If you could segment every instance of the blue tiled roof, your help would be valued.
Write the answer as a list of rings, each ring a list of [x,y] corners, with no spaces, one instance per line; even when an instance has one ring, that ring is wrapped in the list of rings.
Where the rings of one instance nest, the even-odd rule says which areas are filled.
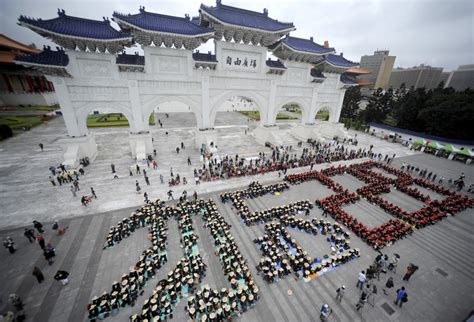
[[[138,28],[156,32],[161,32],[177,34],[192,35],[190,36],[213,33],[213,29],[200,26],[194,23],[187,17],[179,17],[159,14],[150,12],[146,12],[144,8],[140,8],[140,12],[137,14],[122,14],[114,12],[113,16],[121,26],[124,29],[128,29],[127,26],[123,26],[120,22],[121,21]]]
[[[326,78],[323,74],[321,70],[314,68],[312,68],[310,73],[313,78]]]
[[[214,7],[201,4],[200,11],[203,11],[216,19],[224,23],[251,28],[274,32],[291,29],[292,30],[296,29],[292,23],[285,23],[268,17],[268,12],[265,8],[263,13],[243,9],[229,6],[223,5],[218,1],[216,6]]]
[[[319,55],[331,53],[335,51],[334,48],[327,48],[314,42],[312,36],[310,39],[306,39],[289,36],[287,36],[279,42],[272,46],[271,49],[277,47],[281,42],[293,49],[297,51],[300,51],[312,53],[319,54]]]
[[[338,55],[330,54],[326,57],[326,61],[330,64],[339,67],[344,67],[349,68],[359,66],[359,63],[353,62],[348,60],[341,55],[343,54]]]
[[[67,66],[69,62],[69,58],[67,54],[61,49],[57,46],[57,51],[52,51],[49,46],[45,47],[43,51],[37,54],[27,55],[20,55],[15,57],[15,61],[28,63],[33,64],[55,66]]]
[[[356,80],[352,77],[349,76],[344,73],[340,75],[340,81],[345,84],[352,85],[356,85],[358,84]]]
[[[145,64],[145,57],[137,54],[129,54],[123,53],[118,55],[117,54],[116,63],[116,64],[127,65],[139,65],[144,66]]]
[[[275,68],[286,69],[286,66],[279,60],[273,60],[269,59],[266,61],[266,65],[271,68]]]
[[[35,19],[28,17],[20,16],[19,20],[20,24],[24,23],[24,24],[41,29],[37,32],[50,32],[62,35],[93,39],[110,40],[116,39],[131,38],[130,34],[115,29],[110,25],[110,21],[105,19],[101,21],[87,19],[69,16],[65,14],[64,10],[58,12],[58,17],[49,20]]]
[[[211,53],[201,53],[197,51],[192,54],[193,58],[193,60],[203,62],[217,62],[216,55],[212,55]]]

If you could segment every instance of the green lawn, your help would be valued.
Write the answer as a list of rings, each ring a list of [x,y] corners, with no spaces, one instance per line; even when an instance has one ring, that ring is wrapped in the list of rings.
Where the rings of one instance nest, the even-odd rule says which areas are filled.
[[[87,122],[87,127],[100,127],[121,126],[129,126],[129,123],[126,117],[121,113],[108,113],[106,114],[92,114],[88,115]],[[154,113],[150,114],[149,122],[150,126],[155,124],[154,117]]]
[[[327,111],[319,111],[316,116],[316,119],[326,121],[330,120],[329,119],[329,112]]]
[[[250,118],[258,121],[259,119],[260,121],[260,115],[259,111],[240,111],[238,112]],[[278,113],[277,115],[277,119],[297,119],[297,117],[291,116],[284,113]]]
[[[35,126],[39,125],[43,123],[42,117],[40,116],[0,116],[0,124],[4,124],[9,126],[13,130],[19,130],[30,129]]]

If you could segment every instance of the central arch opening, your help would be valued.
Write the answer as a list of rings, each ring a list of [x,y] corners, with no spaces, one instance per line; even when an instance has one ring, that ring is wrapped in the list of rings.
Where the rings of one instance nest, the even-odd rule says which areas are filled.
[[[181,127],[196,127],[197,125],[196,117],[194,113],[189,105],[183,102],[179,101],[175,101],[170,99],[169,101],[165,101],[158,104],[153,110],[150,114],[150,118],[154,120],[153,124],[150,123],[150,128],[161,129],[169,129]]]

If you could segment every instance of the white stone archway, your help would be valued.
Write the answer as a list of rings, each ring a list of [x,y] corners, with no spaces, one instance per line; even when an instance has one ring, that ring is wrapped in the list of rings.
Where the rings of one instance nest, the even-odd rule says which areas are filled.
[[[144,126],[147,131],[149,130],[149,124],[148,119],[150,115],[155,109],[158,105],[163,104],[167,102],[179,102],[184,104],[190,107],[191,112],[195,115],[198,128],[201,128],[203,123],[201,110],[200,103],[193,99],[189,97],[184,96],[166,95],[161,95],[156,97],[155,97],[142,104],[142,109],[141,107],[142,114],[142,118],[145,122],[144,121]]]
[[[125,103],[118,103],[96,102],[88,102],[79,107],[76,108],[76,113],[78,125],[80,132],[86,134],[89,132],[87,126],[87,120],[88,116],[92,111],[102,109],[106,109],[110,111],[122,113],[127,119],[129,123],[130,132],[135,133],[136,131],[136,120],[134,120],[132,112],[129,106]]]
[[[256,92],[246,91],[233,90],[231,91],[226,91],[218,95],[210,100],[211,102],[209,112],[209,123],[213,129],[214,128],[216,115],[219,109],[223,103],[235,97],[242,97],[253,101],[256,105],[260,113],[260,124],[264,126],[268,125],[268,104],[267,100]]]
[[[287,97],[289,98],[283,98],[279,100],[276,106],[276,107],[278,107],[273,110],[273,115],[272,119],[275,121],[278,113],[280,109],[286,105],[290,104],[294,104],[299,106],[301,109],[302,114],[301,121],[304,125],[307,119],[309,119],[309,115],[311,111],[310,101],[299,98],[291,97]]]

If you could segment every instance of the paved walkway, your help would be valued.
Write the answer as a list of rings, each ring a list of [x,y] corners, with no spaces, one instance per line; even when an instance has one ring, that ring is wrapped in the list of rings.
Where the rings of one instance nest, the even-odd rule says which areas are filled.
[[[195,119],[193,113],[173,113],[167,119],[163,113],[155,116],[163,122],[163,129],[155,125],[151,130],[157,152],[158,170],[146,169],[152,185],[147,186],[142,175],[129,176],[129,169],[134,163],[130,154],[127,127],[91,128],[98,146],[98,155],[95,161],[85,169],[86,175],[80,178],[80,190],[77,197],[73,197],[68,185],[53,187],[47,178],[50,174],[49,166],[61,164],[63,152],[60,143],[60,138],[66,135],[62,117],[0,143],[0,203],[2,210],[0,217],[0,228],[10,228],[28,225],[35,219],[41,221],[72,218],[77,216],[90,215],[140,205],[143,201],[143,194],[145,190],[151,198],[165,198],[169,187],[165,184],[160,184],[159,175],[163,175],[166,184],[170,178],[170,168],[173,167],[173,172],[188,179],[188,185],[173,187],[176,196],[186,189],[191,194],[195,189],[199,194],[238,187],[254,180],[272,180],[277,178],[277,172],[268,174],[263,177],[246,177],[229,180],[203,183],[199,186],[195,186],[192,173],[194,169],[200,167],[199,151],[193,148]],[[236,112],[219,112],[216,119],[216,128],[219,133],[219,154],[224,155],[256,156],[260,152],[271,153],[270,149],[259,144],[251,134],[245,135],[245,129],[253,129],[259,124]],[[396,153],[400,156],[409,155],[416,153],[397,145],[386,143],[381,144],[378,138],[360,135],[360,146],[365,147],[374,144],[375,150],[384,153]],[[282,143],[293,145],[295,153],[301,151],[296,146],[297,140],[288,133],[296,123],[280,124]],[[80,200],[81,195],[90,195],[90,187],[94,187],[99,199],[95,200],[86,208],[81,205]],[[119,179],[113,179],[110,167],[111,162],[115,164]],[[137,194],[135,188],[136,179],[142,187],[142,194]],[[175,149],[183,142],[186,148],[177,155]],[[41,141],[45,147],[42,153],[38,145]],[[187,156],[192,159],[192,166],[187,165]]]

